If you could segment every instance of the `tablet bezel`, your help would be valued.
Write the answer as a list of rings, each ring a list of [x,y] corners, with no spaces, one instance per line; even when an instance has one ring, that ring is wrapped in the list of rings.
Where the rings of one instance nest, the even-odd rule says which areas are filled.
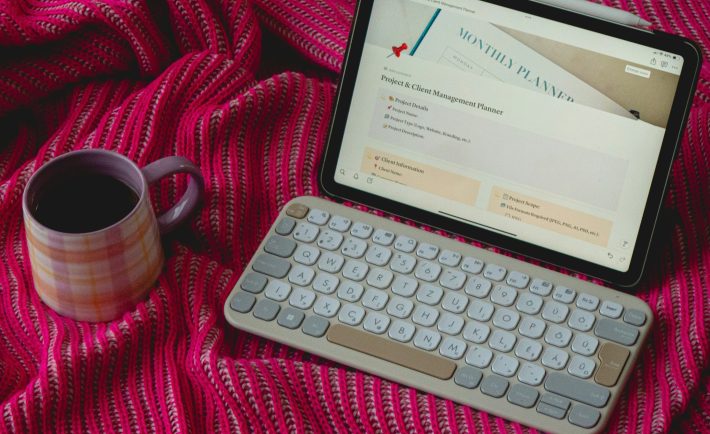
[[[329,195],[347,201],[354,202],[490,245],[559,267],[600,279],[615,285],[626,287],[635,286],[641,279],[662,204],[674,157],[680,144],[689,113],[701,63],[700,49],[690,40],[666,33],[635,28],[594,18],[532,1],[523,2],[511,0],[480,0],[489,3],[505,7],[629,41],[682,56],[684,62],[666,130],[628,272],[623,272],[488,230],[338,183],[334,179],[346,124],[371,14],[373,0],[358,1],[345,57],[331,123],[331,127],[319,180],[322,190]]]

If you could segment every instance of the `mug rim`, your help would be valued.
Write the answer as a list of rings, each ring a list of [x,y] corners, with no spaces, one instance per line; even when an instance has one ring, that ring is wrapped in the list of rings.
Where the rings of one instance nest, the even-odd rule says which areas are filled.
[[[34,224],[50,233],[56,234],[65,237],[84,237],[88,235],[95,235],[115,228],[123,224],[137,213],[147,193],[147,183],[144,174],[138,165],[124,155],[114,151],[99,149],[82,149],[68,152],[50,160],[39,168],[30,178],[25,186],[22,197],[22,206],[24,216]],[[28,196],[32,186],[42,174],[54,166],[63,162],[63,161],[81,154],[102,154],[110,158],[115,158],[129,166],[132,170],[136,172],[142,184],[138,199],[134,207],[124,217],[108,226],[93,231],[76,233],[60,231],[49,227],[41,223],[37,220],[29,209],[28,204]]]

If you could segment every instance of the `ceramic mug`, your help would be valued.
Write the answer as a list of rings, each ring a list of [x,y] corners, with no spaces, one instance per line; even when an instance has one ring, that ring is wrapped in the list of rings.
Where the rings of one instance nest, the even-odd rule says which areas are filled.
[[[141,169],[129,159],[117,153],[92,149],[71,152],[58,157],[41,167],[30,179],[23,193],[23,212],[27,243],[35,288],[43,301],[58,313],[81,321],[100,322],[115,319],[131,308],[146,295],[162,270],[164,257],[159,234],[169,232],[187,219],[201,198],[204,182],[199,168],[185,158],[173,156],[158,160]],[[62,232],[41,224],[33,213],[41,197],[42,189],[66,176],[79,173],[107,176],[117,179],[134,191],[138,201],[128,214],[106,227],[91,232],[79,233]],[[190,176],[186,192],[170,210],[156,218],[149,198],[149,185],[169,175],[183,172]]]

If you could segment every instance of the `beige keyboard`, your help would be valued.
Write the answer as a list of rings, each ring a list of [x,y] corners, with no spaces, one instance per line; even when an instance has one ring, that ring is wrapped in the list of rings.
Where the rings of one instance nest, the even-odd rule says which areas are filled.
[[[544,431],[559,433],[588,433],[602,430],[613,411],[652,325],[652,314],[647,305],[635,297],[315,197],[299,197],[285,206],[225,303],[225,318],[234,327]]]

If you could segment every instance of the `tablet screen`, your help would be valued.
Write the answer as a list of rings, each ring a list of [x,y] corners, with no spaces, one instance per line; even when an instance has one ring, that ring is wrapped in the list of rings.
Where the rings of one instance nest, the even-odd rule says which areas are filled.
[[[338,183],[622,272],[629,268],[683,64],[681,56],[477,0],[374,0],[373,7],[334,175]]]

